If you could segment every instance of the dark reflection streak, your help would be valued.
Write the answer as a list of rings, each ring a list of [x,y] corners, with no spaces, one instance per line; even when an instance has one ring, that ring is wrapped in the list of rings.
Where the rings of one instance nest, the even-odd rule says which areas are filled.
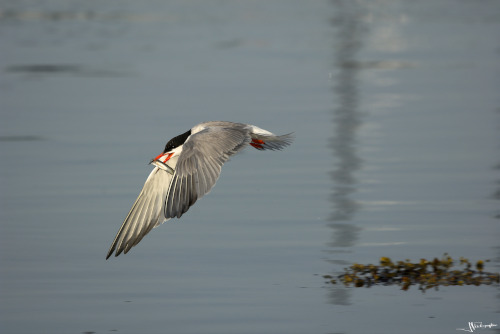
[[[500,246],[497,246],[496,248],[497,254],[495,255],[497,255],[493,262],[494,262],[497,268],[499,267],[500,263]],[[497,303],[497,313],[500,313],[500,303]],[[500,302],[500,293],[499,291],[496,295],[496,297]]]
[[[498,200],[500,200],[500,187],[499,187],[494,192],[492,195],[493,199]],[[500,211],[497,211],[496,215],[495,213],[495,218],[500,219]],[[499,170],[500,170],[500,164],[499,164],[495,166],[494,169]],[[496,182],[498,184],[496,185],[500,186],[500,180]]]
[[[493,199],[498,200],[500,200],[500,180],[497,180],[496,183],[497,187],[495,191],[492,196],[493,196]],[[498,269],[499,265],[500,267],[500,246],[496,246],[496,257],[493,261]],[[500,212],[498,209],[494,216],[496,219],[500,219]],[[500,172],[500,163],[499,163],[493,168]],[[496,296],[497,299],[500,300],[500,293],[497,293]],[[500,308],[497,307],[497,313],[500,313]],[[500,112],[500,108],[497,108],[497,112]],[[496,304],[500,306],[500,303]]]
[[[76,64],[25,64],[21,65],[13,65],[7,66],[3,71],[7,73],[32,75],[35,76],[60,75],[69,75],[83,77],[119,77],[132,76],[131,72],[108,68],[92,68]]]
[[[348,247],[353,246],[358,237],[360,228],[345,222],[351,220],[361,205],[350,197],[356,191],[357,183],[354,173],[361,168],[362,160],[358,157],[356,147],[356,133],[361,123],[361,115],[358,109],[359,100],[358,85],[358,74],[361,68],[352,65],[360,63],[356,60],[356,54],[362,46],[363,39],[366,29],[361,20],[363,10],[357,1],[345,1],[339,0],[333,2],[336,14],[332,20],[333,25],[337,32],[335,48],[335,59],[334,64],[336,69],[334,90],[338,105],[333,111],[334,131],[334,136],[330,139],[330,143],[336,163],[335,169],[330,173],[334,183],[332,196],[333,210],[330,220],[334,222],[330,225],[334,230],[333,239],[329,246],[336,247]]]
[[[78,65],[66,64],[30,64],[26,65],[16,65],[8,66],[5,70],[6,72],[19,73],[31,73],[35,74],[40,73],[38,74],[51,73],[76,73],[82,71],[82,67]]]
[[[11,136],[0,136],[0,142],[9,142],[28,141],[39,141],[44,140],[44,138],[40,136],[32,135],[15,135]]]
[[[332,240],[328,245],[332,247],[344,247],[341,251],[345,252],[345,247],[351,247],[355,244],[361,229],[350,222],[360,207],[359,203],[351,197],[357,187],[355,172],[361,168],[362,162],[357,153],[357,144],[356,139],[357,131],[362,123],[359,109],[358,74],[362,68],[355,65],[360,63],[356,58],[356,54],[362,46],[363,38],[366,28],[361,20],[364,11],[361,4],[355,0],[338,0],[333,2],[335,14],[331,22],[336,31],[334,50],[334,64],[336,72],[332,79],[334,80],[334,89],[337,105],[333,110],[334,134],[329,143],[335,159],[335,166],[331,174],[333,182],[333,191],[331,197],[333,205],[333,212],[329,218],[332,222],[329,226],[333,229]],[[350,305],[350,291],[340,288],[329,289],[328,298],[331,303],[337,305]]]

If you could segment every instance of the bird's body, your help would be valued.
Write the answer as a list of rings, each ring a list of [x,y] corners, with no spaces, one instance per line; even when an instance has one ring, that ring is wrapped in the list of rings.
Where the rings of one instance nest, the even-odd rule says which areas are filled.
[[[115,256],[125,253],[140,242],[145,235],[168,219],[176,217],[180,218],[199,198],[208,193],[215,184],[218,178],[223,164],[233,155],[239,152],[248,145],[260,150],[279,150],[290,144],[293,138],[291,134],[279,136],[255,126],[239,123],[213,121],[199,124],[182,134],[173,138],[167,143],[163,152],[150,162],[155,166],[146,181],[142,190],[120,228],[108,252],[106,259],[115,251]]]

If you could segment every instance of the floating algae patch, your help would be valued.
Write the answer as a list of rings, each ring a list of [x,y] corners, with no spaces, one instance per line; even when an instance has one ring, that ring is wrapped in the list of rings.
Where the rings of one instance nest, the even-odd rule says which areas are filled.
[[[324,275],[323,278],[328,279],[327,284],[335,284],[342,283],[348,287],[370,287],[376,285],[395,285],[400,286],[402,290],[408,290],[412,285],[416,285],[423,292],[433,288],[438,291],[439,286],[490,285],[499,284],[500,278],[499,273],[490,273],[484,271],[484,264],[490,260],[479,260],[473,265],[468,259],[461,257],[458,262],[452,259],[453,258],[445,253],[441,259],[435,258],[431,261],[422,258],[418,263],[414,263],[409,260],[393,262],[389,257],[381,257],[379,265],[370,264],[366,265],[356,263],[345,269],[345,272],[337,277],[337,279],[330,275]]]

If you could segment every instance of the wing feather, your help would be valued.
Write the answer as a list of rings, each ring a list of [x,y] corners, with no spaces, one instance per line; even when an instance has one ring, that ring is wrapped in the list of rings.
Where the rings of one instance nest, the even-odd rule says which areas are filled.
[[[258,143],[258,145],[254,147],[260,150],[270,150],[274,151],[276,150],[280,150],[287,146],[291,145],[294,138],[294,134],[290,133],[283,135],[278,136],[273,134],[266,134],[252,133],[252,139],[264,141]]]
[[[174,179],[167,195],[164,215],[168,218],[180,217],[200,198],[210,191],[215,184],[220,174],[222,166],[230,157],[238,152],[246,146],[251,140],[249,129],[242,126],[237,128],[215,127],[209,127],[190,136],[183,145],[183,149],[178,159]]]
[[[155,167],[146,181],[144,186],[120,228],[107,254],[106,259],[109,258],[114,251],[116,256],[120,255],[122,252],[126,253],[134,246],[153,228],[161,224],[165,219],[163,216],[163,206],[164,200],[168,193],[169,186],[173,177],[167,172]]]

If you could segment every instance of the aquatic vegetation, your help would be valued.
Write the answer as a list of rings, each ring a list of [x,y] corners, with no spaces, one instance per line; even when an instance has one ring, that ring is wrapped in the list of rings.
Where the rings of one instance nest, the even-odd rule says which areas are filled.
[[[323,278],[328,279],[326,283],[331,284],[343,283],[346,287],[370,287],[374,285],[396,285],[400,286],[402,290],[407,290],[413,285],[418,286],[418,289],[424,292],[429,289],[433,288],[437,290],[440,286],[489,285],[498,284],[500,281],[500,277],[499,273],[490,273],[484,271],[484,264],[490,260],[479,260],[474,265],[467,259],[461,256],[457,262],[452,257],[445,253],[441,259],[435,258],[431,260],[422,259],[418,262],[414,263],[409,260],[393,262],[389,257],[381,257],[378,265],[369,264],[365,265],[356,263],[345,269],[345,272],[337,277],[337,279],[330,275],[324,275]]]

